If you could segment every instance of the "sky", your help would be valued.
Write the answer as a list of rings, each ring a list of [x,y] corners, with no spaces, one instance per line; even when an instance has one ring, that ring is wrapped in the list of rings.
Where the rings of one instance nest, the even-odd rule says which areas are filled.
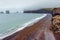
[[[50,8],[55,7],[60,7],[60,0],[0,0],[0,9],[13,9],[11,8],[15,9],[13,8],[17,9],[21,9],[25,10],[24,9],[26,10],[31,9],[29,10],[33,10],[41,8],[47,8],[48,6],[48,8],[52,7]]]

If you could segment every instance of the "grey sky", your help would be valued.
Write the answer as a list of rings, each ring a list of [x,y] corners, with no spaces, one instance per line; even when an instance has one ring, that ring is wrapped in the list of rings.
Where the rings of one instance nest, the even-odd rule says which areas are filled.
[[[40,8],[53,7],[60,7],[60,0],[0,0],[0,9],[5,9],[14,8],[27,9],[36,9]]]

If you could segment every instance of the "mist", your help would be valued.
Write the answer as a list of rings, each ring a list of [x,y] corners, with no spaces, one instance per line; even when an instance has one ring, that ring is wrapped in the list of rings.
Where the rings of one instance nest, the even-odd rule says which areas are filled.
[[[56,7],[60,7],[60,0],[0,0],[0,9],[14,9],[27,10],[34,10],[42,8],[51,8]]]

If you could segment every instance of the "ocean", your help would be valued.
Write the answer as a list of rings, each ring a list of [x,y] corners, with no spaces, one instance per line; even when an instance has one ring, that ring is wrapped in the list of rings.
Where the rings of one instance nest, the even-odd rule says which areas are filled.
[[[34,13],[36,14],[29,13],[31,14],[27,13],[11,13],[9,14],[0,14],[0,36],[2,36],[8,33],[11,33],[12,31],[15,32],[13,30],[17,29],[22,27],[22,25],[30,21],[31,21],[36,18],[43,16],[43,14],[38,14]]]

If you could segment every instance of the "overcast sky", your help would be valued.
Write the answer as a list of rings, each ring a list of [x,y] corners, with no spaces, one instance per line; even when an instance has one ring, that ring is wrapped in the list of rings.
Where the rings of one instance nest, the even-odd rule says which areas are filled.
[[[14,8],[27,9],[35,9],[48,7],[60,7],[60,0],[0,0],[0,9],[5,9]]]

